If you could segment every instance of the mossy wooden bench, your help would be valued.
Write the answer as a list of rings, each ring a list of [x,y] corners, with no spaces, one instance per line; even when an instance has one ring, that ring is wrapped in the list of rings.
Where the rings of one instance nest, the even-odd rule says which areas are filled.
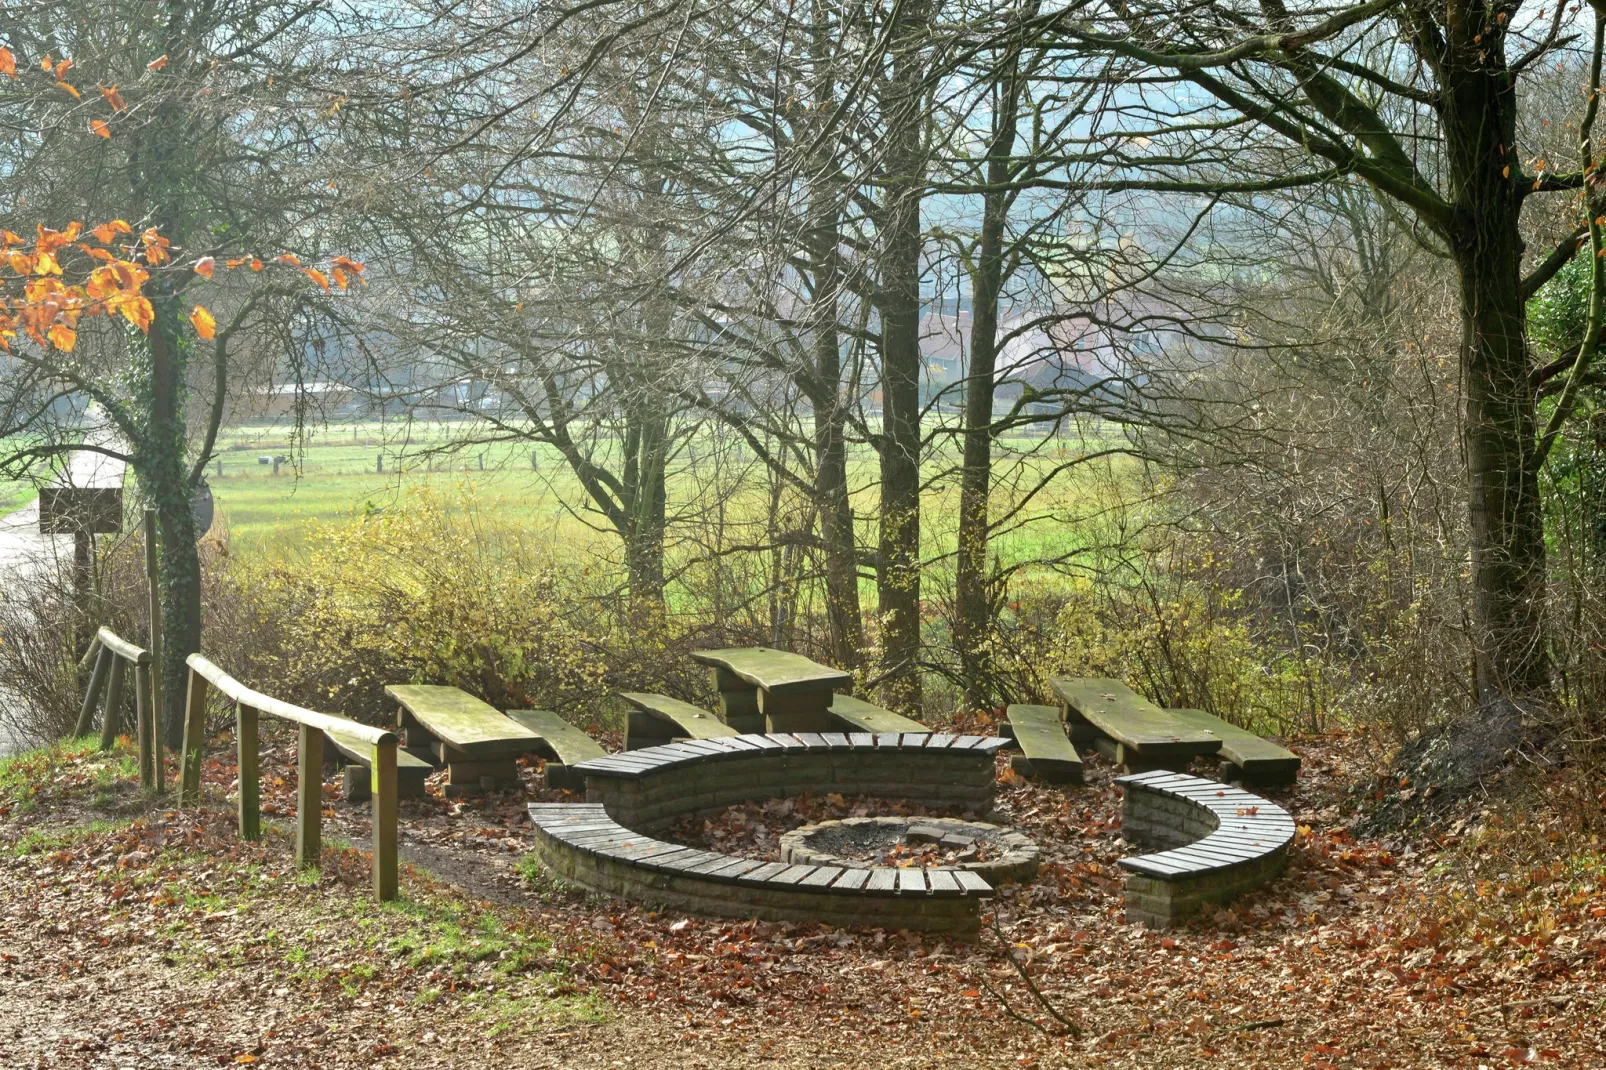
[[[496,788],[513,787],[520,783],[515,759],[538,748],[542,737],[489,705],[456,687],[437,685],[389,685],[384,693],[400,706],[400,725],[406,732],[408,746],[430,745],[448,770],[447,785],[454,793],[486,787]]]
[[[732,736],[740,733],[710,712],[669,696],[649,693],[621,693],[620,697],[632,707],[627,716],[625,747],[626,751],[665,744],[680,739],[702,739]]]
[[[834,731],[838,726],[830,713],[834,689],[851,684],[851,674],[812,661],[802,655],[770,648],[732,648],[694,652],[691,658],[712,668],[713,681],[720,697],[720,719],[742,732]]]
[[[1022,753],[1011,758],[1011,769],[1023,776],[1035,776],[1052,783],[1079,785],[1084,783],[1083,762],[1074,744],[1066,734],[1060,711],[1057,707],[1038,705],[1014,704],[1007,708],[1007,733],[1001,728],[1001,733],[1013,738]]]
[[[606,756],[608,752],[584,731],[568,722],[555,712],[546,710],[515,710],[506,712],[509,718],[538,737],[533,750],[546,760],[545,776],[549,788],[583,789],[583,777],[573,772],[573,766],[586,761]]]
[[[1168,711],[1182,719],[1212,732],[1221,738],[1222,744],[1216,756],[1220,762],[1217,775],[1224,781],[1236,781],[1250,786],[1265,787],[1287,786],[1294,783],[1302,763],[1301,758],[1283,746],[1206,712],[1192,709],[1174,709]]]
[[[1156,853],[1121,858],[1119,863],[1128,873],[1125,883],[1127,918],[1154,928],[1170,927],[1200,910],[1207,903],[1221,904],[1272,880],[1282,871],[1296,828],[1290,815],[1278,805],[1246,791],[1188,775],[1163,770],[1118,777],[1116,783],[1123,787],[1122,834],[1131,842],[1162,848]]]
[[[1215,754],[1223,746],[1221,736],[1189,717],[1157,706],[1117,680],[1098,678],[1075,679],[1058,677],[1050,679],[1050,685],[1061,700],[1067,722],[1088,722],[1098,733],[1093,743],[1105,755],[1131,773],[1157,769],[1186,769],[1195,756]]]
[[[344,759],[342,774],[342,797],[349,802],[361,802],[371,798],[371,783],[374,747],[363,740],[338,731],[327,731],[325,735],[327,749]],[[434,769],[432,764],[398,747],[396,755],[397,794],[399,798],[419,798],[427,795],[425,782]]]
[[[918,721],[902,716],[850,695],[834,694],[828,712],[838,724],[834,727],[852,732],[906,732],[915,733],[932,731],[929,727]]]

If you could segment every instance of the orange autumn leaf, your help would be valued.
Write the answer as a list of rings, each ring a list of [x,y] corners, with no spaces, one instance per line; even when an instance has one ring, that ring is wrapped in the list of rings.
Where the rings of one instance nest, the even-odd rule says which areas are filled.
[[[147,64],[147,71],[155,71],[161,69],[167,65],[168,61],[168,56],[165,54]]]
[[[0,46],[0,73],[16,80],[16,70],[14,54],[7,48]]]
[[[72,66],[73,61],[69,58],[65,58],[55,65],[52,72],[58,81],[63,79],[66,71]]]
[[[246,262],[246,258],[232,258],[226,261],[226,267],[231,271]]]
[[[48,73],[52,73],[54,69],[54,62],[53,58],[49,53],[41,58],[41,69]]]
[[[215,260],[211,255],[198,259],[193,268],[194,272],[205,278],[210,279],[214,276]]]
[[[316,283],[327,293],[330,289],[329,279],[320,270],[308,268],[302,271],[309,278]]]
[[[277,257],[277,261],[283,263],[296,267],[300,266],[299,258],[292,253],[287,252]]]
[[[215,335],[216,325],[214,317],[203,306],[195,305],[190,315],[190,319],[199,337],[205,340],[211,340]]]
[[[112,137],[108,124],[101,120],[96,119],[90,121],[89,128],[91,132],[103,138],[108,139]]]
[[[250,263],[250,267],[253,272],[261,272],[264,268],[264,263],[258,258],[252,256]]]
[[[116,112],[120,112],[126,109],[126,103],[120,93],[117,86],[113,85],[109,87],[103,86],[98,87],[103,97]]]
[[[340,290],[345,291],[348,287],[348,276],[342,268],[336,267],[332,269],[331,276],[334,283]]]
[[[59,80],[55,83],[58,87],[66,91],[76,99],[81,99],[81,94],[75,87],[68,83]]]
[[[50,342],[58,349],[64,352],[69,352],[74,348],[76,341],[76,332],[64,323],[58,322],[51,326],[47,332]]]

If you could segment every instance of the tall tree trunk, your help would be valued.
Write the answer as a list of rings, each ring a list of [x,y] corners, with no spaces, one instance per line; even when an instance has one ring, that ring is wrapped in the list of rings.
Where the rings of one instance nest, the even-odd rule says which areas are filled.
[[[640,613],[656,614],[662,612],[665,583],[664,556],[668,422],[659,411],[649,410],[633,414],[624,444],[631,454],[625,468],[625,506],[628,528],[625,533],[627,577],[633,611]]]
[[[160,540],[160,602],[163,632],[161,672],[164,704],[162,723],[168,747],[182,746],[188,655],[199,652],[202,628],[201,575],[186,454],[187,438],[182,402],[186,365],[180,305],[177,296],[159,296],[152,300],[156,318],[143,343],[150,365],[151,396],[146,402],[149,420],[142,437],[133,445],[132,462],[141,485],[157,512]]]
[[[1452,34],[1443,116],[1447,165],[1454,215],[1448,238],[1460,281],[1462,336],[1459,359],[1463,389],[1462,435],[1467,468],[1470,546],[1472,562],[1475,683],[1485,717],[1497,737],[1515,726],[1521,704],[1547,698],[1549,676],[1544,624],[1545,552],[1535,444],[1535,394],[1530,375],[1521,282],[1523,243],[1520,227],[1523,193],[1510,179],[1517,109],[1514,83],[1501,56],[1491,56],[1472,30],[1458,25]]]
[[[862,611],[859,597],[857,544],[847,477],[845,402],[841,389],[840,289],[841,285],[840,240],[841,195],[838,166],[827,139],[815,135],[821,147],[813,162],[810,186],[808,249],[813,279],[811,306],[813,360],[811,390],[815,460],[815,485],[825,577],[827,622],[833,665],[856,670],[862,662]],[[814,93],[816,124],[823,131],[834,121],[835,87],[831,73],[836,41],[823,5],[815,3],[812,50],[821,81]]]
[[[982,225],[972,281],[973,317],[969,343],[970,354],[965,381],[963,438],[953,635],[960,659],[965,703],[972,710],[991,704],[987,652],[991,610],[987,589],[991,447],[998,330],[998,305],[1004,277],[1004,234],[1011,198],[1004,187],[1010,176],[1017,121],[1017,85],[1012,72],[999,93],[987,163]]]
[[[923,126],[923,68],[927,13],[920,0],[905,0],[892,33],[893,69],[884,116],[887,124],[886,181],[879,288],[882,369],[881,504],[878,577],[883,656],[883,700],[895,709],[917,709],[922,698],[919,673],[921,580],[920,573],[920,350],[921,206],[924,183]]]

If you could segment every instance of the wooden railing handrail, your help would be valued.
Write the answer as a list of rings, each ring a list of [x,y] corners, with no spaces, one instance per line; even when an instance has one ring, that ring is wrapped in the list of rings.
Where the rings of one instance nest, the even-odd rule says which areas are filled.
[[[96,638],[102,646],[136,665],[149,666],[152,657],[148,651],[122,638],[103,625],[98,629]]]
[[[399,741],[396,733],[344,718],[312,711],[274,698],[246,686],[199,653],[188,655],[187,664],[227,698],[266,714],[323,731],[337,733],[372,745],[395,744]]]
[[[235,704],[238,821],[241,838],[254,841],[261,837],[259,743],[258,713],[296,723],[296,864],[303,869],[321,864],[322,768],[326,732],[368,745],[372,809],[374,896],[383,903],[398,896],[397,733],[350,720],[305,709],[250,689],[197,652],[185,658],[189,671],[185,702],[185,718],[178,800],[180,807],[200,800],[202,760],[205,741],[209,689],[214,689]]]

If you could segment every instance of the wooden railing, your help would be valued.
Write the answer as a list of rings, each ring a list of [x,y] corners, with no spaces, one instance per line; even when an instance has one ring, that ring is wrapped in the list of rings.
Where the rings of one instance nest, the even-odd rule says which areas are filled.
[[[133,666],[141,789],[161,791],[163,787],[163,758],[152,687],[151,656],[149,652],[123,639],[105,627],[100,627],[80,666],[85,666],[93,659],[93,669],[74,735],[83,736],[91,730],[97,701],[104,697],[100,743],[102,749],[110,749],[119,733],[122,702],[128,667]]]
[[[324,733],[336,733],[344,739],[370,747],[374,889],[378,901],[392,901],[398,895],[396,733],[295,706],[249,688],[197,653],[187,658],[189,668],[185,726],[178,805],[198,802],[209,688],[213,688],[235,704],[239,791],[238,808],[239,829],[242,839],[253,840],[260,838],[260,805],[258,713],[298,724],[297,765],[297,814],[296,863],[302,868],[318,866],[321,852],[322,780]]]

